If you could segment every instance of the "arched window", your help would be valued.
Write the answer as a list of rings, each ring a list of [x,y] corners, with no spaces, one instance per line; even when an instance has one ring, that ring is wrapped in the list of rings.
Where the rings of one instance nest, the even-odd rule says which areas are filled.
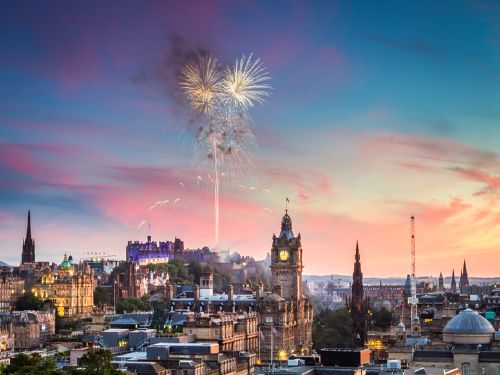
[[[470,363],[462,363],[462,374],[465,375],[470,375]]]

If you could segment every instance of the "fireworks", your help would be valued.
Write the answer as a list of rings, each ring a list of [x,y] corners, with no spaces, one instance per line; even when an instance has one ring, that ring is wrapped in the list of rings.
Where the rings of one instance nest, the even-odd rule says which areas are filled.
[[[220,69],[217,65],[217,59],[209,55],[199,57],[195,60],[190,60],[182,70],[180,85],[191,105],[195,110],[206,115],[212,113],[217,99],[220,95],[222,90]]]
[[[255,145],[255,138],[250,128],[250,120],[247,111],[257,103],[264,103],[271,87],[266,83],[270,78],[260,59],[254,59],[251,53],[247,58],[244,54],[232,67],[228,66],[224,69],[217,65],[217,59],[211,55],[201,56],[189,61],[182,70],[180,86],[194,110],[202,114],[196,134],[196,154],[199,166],[208,166],[213,173],[213,178],[209,178],[214,184],[215,234],[215,246],[218,242],[219,224],[219,194],[221,177],[229,176],[229,180],[240,175],[243,166],[252,162],[252,152]],[[198,185],[202,179],[199,175],[197,181]]]
[[[238,59],[233,67],[227,67],[224,75],[222,81],[223,96],[222,100],[228,105],[238,110],[246,110],[254,105],[254,103],[265,103],[265,97],[269,96],[269,89],[271,88],[266,82],[270,79],[259,58],[252,60],[252,53],[247,58],[244,54],[241,59]]]

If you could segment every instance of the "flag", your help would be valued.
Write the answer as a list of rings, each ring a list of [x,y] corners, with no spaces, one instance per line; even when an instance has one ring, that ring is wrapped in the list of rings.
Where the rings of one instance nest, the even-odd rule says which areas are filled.
[[[259,330],[259,336],[261,340],[265,340],[265,337],[263,333],[261,333],[263,332]]]
[[[286,195],[286,201],[289,202],[290,202],[288,197]]]
[[[273,327],[272,329],[272,333],[273,335],[277,335],[278,334],[277,330]]]

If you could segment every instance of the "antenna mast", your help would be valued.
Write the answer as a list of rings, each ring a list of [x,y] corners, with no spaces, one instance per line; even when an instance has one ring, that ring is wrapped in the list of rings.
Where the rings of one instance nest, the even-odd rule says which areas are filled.
[[[410,324],[411,328],[411,334],[413,337],[415,333],[414,330],[414,319],[416,318],[418,319],[417,309],[417,305],[418,301],[416,294],[416,267],[415,262],[416,264],[415,258],[416,260],[415,251],[415,217],[411,216],[410,220],[411,224],[411,297],[408,298],[408,302],[411,306],[411,320]]]

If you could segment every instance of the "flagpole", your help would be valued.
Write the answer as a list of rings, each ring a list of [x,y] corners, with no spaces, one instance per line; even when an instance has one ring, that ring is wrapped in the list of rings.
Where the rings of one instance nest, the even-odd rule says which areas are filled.
[[[274,337],[273,332],[273,326],[271,323],[271,368],[273,373],[274,373],[273,358],[273,335]]]
[[[258,343],[258,353],[259,365],[261,362],[261,337],[262,333],[260,329],[259,328]]]

